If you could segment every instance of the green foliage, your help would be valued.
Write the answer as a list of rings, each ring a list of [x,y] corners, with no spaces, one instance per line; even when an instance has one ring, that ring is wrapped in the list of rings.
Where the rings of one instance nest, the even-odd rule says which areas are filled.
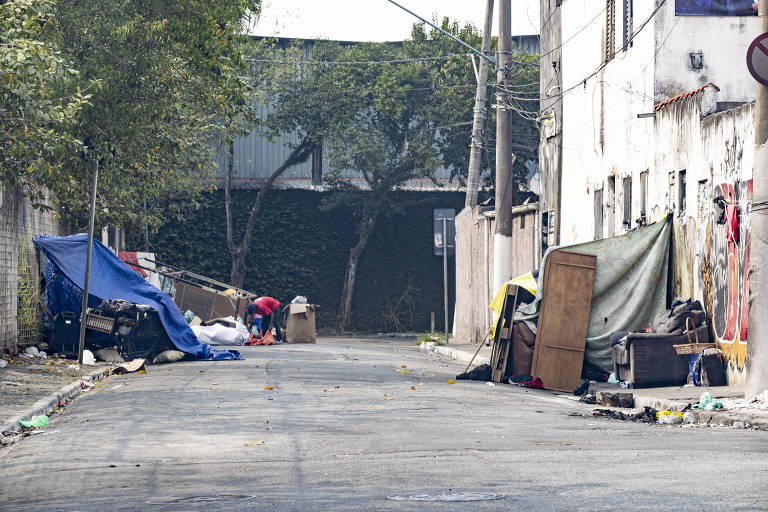
[[[0,3],[0,186],[11,187],[18,186],[34,201],[41,200],[46,186],[53,187],[61,180],[66,178],[67,170],[61,163],[61,156],[77,151],[77,140],[69,132],[73,118],[82,111],[89,97],[78,86],[79,74],[72,66],[71,61],[63,57],[52,44],[44,39],[44,29],[54,21],[55,5],[54,0],[8,0]]]
[[[30,235],[25,233],[20,239],[17,256],[17,326],[20,336],[25,338],[23,341],[36,339],[38,333],[39,321],[39,309],[37,304],[39,293],[34,281],[27,254],[30,244]]]
[[[258,10],[259,2],[254,0],[228,0],[213,2],[198,0],[175,2],[132,0],[117,2],[102,2],[95,0],[58,0],[58,14],[46,28],[46,35],[79,72],[82,84],[96,84],[90,90],[89,108],[81,110],[74,121],[72,136],[83,142],[86,151],[70,153],[65,161],[69,176],[57,184],[55,191],[63,213],[75,219],[85,219],[88,203],[88,182],[97,160],[100,168],[97,208],[100,221],[115,226],[129,225],[140,221],[155,224],[169,213],[159,210],[160,200],[170,197],[191,201],[199,190],[212,180],[213,141],[219,128],[219,120],[233,109],[244,107],[244,85],[237,76],[246,67],[238,48],[244,15]]]
[[[321,202],[331,194],[296,190],[276,190],[269,193],[255,227],[253,247],[248,256],[244,288],[255,293],[271,295],[285,304],[297,295],[307,296],[310,301],[319,305],[318,326],[327,328],[333,325],[340,300],[347,258],[356,238],[356,223],[349,208],[321,209]],[[425,330],[429,328],[430,312],[435,310],[438,324],[442,325],[443,296],[442,259],[433,255],[432,210],[437,207],[462,208],[464,199],[461,193],[397,192],[393,198],[394,202],[410,205],[400,212],[381,219],[360,262],[350,325],[353,330],[371,332],[401,330]],[[229,275],[229,256],[225,239],[223,191],[203,194],[200,210],[189,213],[184,222],[172,220],[150,238],[158,260],[227,282]],[[253,191],[237,190],[233,192],[236,236],[242,236]],[[453,259],[449,263],[449,299],[453,301]],[[135,247],[142,243],[141,233],[133,233],[128,247]],[[393,310],[397,315],[397,326],[392,318]]]

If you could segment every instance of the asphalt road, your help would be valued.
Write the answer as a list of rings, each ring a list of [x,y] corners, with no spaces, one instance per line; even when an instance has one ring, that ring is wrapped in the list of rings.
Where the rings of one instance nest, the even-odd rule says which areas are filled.
[[[637,424],[584,416],[588,407],[547,392],[468,381],[446,382],[462,369],[459,364],[421,353],[406,341],[322,340],[320,344],[244,348],[245,361],[180,363],[149,367],[149,374],[112,377],[102,387],[75,400],[63,414],[54,416],[45,434],[29,437],[0,451],[0,510],[36,511],[145,510],[177,511],[264,510],[268,511],[473,510],[768,510],[768,438],[766,432]],[[500,498],[473,502],[399,501],[419,495],[432,499],[439,496]]]

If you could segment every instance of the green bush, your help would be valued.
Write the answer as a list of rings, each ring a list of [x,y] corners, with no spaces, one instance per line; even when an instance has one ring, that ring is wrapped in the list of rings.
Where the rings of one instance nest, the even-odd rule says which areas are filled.
[[[333,326],[340,299],[348,254],[356,240],[355,221],[350,210],[345,208],[328,210],[321,207],[328,193],[299,190],[276,190],[268,193],[258,218],[252,245],[248,256],[244,288],[255,293],[272,296],[287,304],[295,295],[303,295],[319,307],[317,321],[320,328]],[[397,202],[406,205],[402,211],[381,218],[360,261],[352,306],[351,329],[361,332],[425,330],[429,328],[430,311],[435,311],[438,325],[442,325],[443,298],[442,259],[433,255],[433,208],[456,208],[457,212],[463,207],[464,194],[449,192],[398,192],[393,196]],[[169,222],[150,238],[158,260],[226,282],[229,278],[231,259],[227,249],[224,198],[223,190],[205,195],[199,209],[189,214],[184,222]],[[256,191],[240,190],[232,192],[236,241],[241,238]],[[453,303],[454,283],[453,259],[449,259],[449,302]],[[137,235],[132,241],[133,247],[141,247],[141,239]]]

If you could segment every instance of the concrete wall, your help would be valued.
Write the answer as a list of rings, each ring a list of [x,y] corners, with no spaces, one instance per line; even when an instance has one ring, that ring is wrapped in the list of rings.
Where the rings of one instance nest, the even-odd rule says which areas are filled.
[[[675,275],[674,289],[676,296],[692,296],[701,300],[712,319],[713,332],[729,361],[729,382],[742,383],[746,353],[749,293],[747,271],[749,266],[752,175],[754,156],[754,102],[735,109],[707,115],[720,97],[711,87],[705,92],[676,101],[658,112],[656,119],[656,168],[649,185],[655,202],[662,208],[666,205],[675,212]],[[725,224],[719,224],[720,210],[712,200],[719,195],[739,208],[739,241],[728,240]],[[680,170],[685,170],[685,208],[680,203]]]
[[[542,53],[561,47],[542,59],[542,114],[555,110],[554,131],[548,129],[548,120],[543,121],[541,155],[543,212],[554,207],[557,216],[557,197],[560,201],[558,231],[553,238],[563,245],[594,239],[600,232],[595,227],[595,197],[602,190],[602,236],[618,234],[634,227],[641,211],[640,174],[654,168],[655,142],[653,120],[636,116],[652,112],[655,104],[684,92],[696,89],[711,81],[722,88],[717,100],[722,106],[754,99],[754,82],[748,74],[744,60],[746,48],[757,32],[757,19],[753,17],[679,17],[674,15],[674,1],[668,1],[653,15],[658,2],[633,0],[632,45],[624,47],[625,17],[622,0],[615,1],[613,57],[605,55],[608,27],[605,1],[566,0],[557,8],[552,0],[541,0]],[[704,65],[701,70],[692,69],[690,52],[702,52]],[[627,200],[631,205],[631,224],[623,225],[622,210]],[[623,198],[623,178],[631,178],[632,197]],[[553,66],[559,60],[560,74]],[[558,94],[551,84],[560,85]],[[559,101],[563,112],[557,112]],[[649,197],[648,208],[654,206]]]
[[[638,119],[637,114],[651,112],[653,108],[654,70],[651,64],[654,51],[653,21],[642,31],[636,34],[631,46],[623,49],[621,2],[617,2],[615,26],[615,55],[601,71],[584,81],[605,59],[605,41],[606,35],[605,2],[570,0],[562,4],[563,110],[561,227],[560,244],[571,244],[596,238],[594,222],[595,191],[603,190],[603,214],[602,237],[625,232],[620,213],[625,200],[633,201],[632,226],[637,216],[639,193],[624,199],[621,186],[623,177],[633,177],[633,184],[640,173],[649,169],[652,163],[653,128],[651,119]],[[650,2],[634,2],[634,19],[639,21],[650,16],[654,4]],[[609,191],[611,179],[614,184],[613,194]]]
[[[15,351],[19,343],[23,344],[37,341],[40,313],[34,300],[39,286],[39,269],[35,252],[32,243],[33,237],[39,235],[60,235],[60,226],[53,213],[35,210],[18,189],[0,190],[0,352]],[[27,296],[31,308],[21,308],[22,317],[28,321],[19,322],[19,293],[20,283],[29,291],[21,296]]]
[[[655,17],[655,40],[658,51],[655,61],[656,79],[654,94],[657,100],[676,96],[681,93],[695,89],[709,82],[713,82],[721,88],[719,102],[745,102],[753,100],[755,96],[754,81],[749,74],[745,62],[746,50],[750,43],[759,33],[758,17],[688,16],[675,16],[675,2],[668,0]],[[697,70],[692,68],[689,55],[693,52],[701,52],[703,57],[703,69]],[[635,0],[635,7],[641,2]]]
[[[472,209],[465,208],[456,216],[456,291],[454,336],[458,342],[480,343],[488,331],[493,320],[488,306],[497,290],[492,289],[495,221],[491,211],[490,217],[483,215],[483,206]],[[514,276],[526,273],[538,267],[536,247],[537,239],[536,235],[538,210],[530,206],[513,207],[513,218]]]

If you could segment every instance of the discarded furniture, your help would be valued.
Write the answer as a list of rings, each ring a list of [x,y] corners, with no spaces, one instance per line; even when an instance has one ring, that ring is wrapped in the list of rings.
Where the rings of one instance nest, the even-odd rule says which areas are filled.
[[[540,307],[531,374],[540,378],[547,389],[570,392],[580,383],[597,261],[597,256],[561,250],[549,252],[546,258],[543,281],[542,298]]]
[[[491,380],[494,382],[503,382],[505,378],[509,373],[508,368],[509,357],[512,351],[513,326],[514,314],[517,304],[518,286],[514,285],[507,285],[507,293],[496,326],[490,361],[491,371]]]

